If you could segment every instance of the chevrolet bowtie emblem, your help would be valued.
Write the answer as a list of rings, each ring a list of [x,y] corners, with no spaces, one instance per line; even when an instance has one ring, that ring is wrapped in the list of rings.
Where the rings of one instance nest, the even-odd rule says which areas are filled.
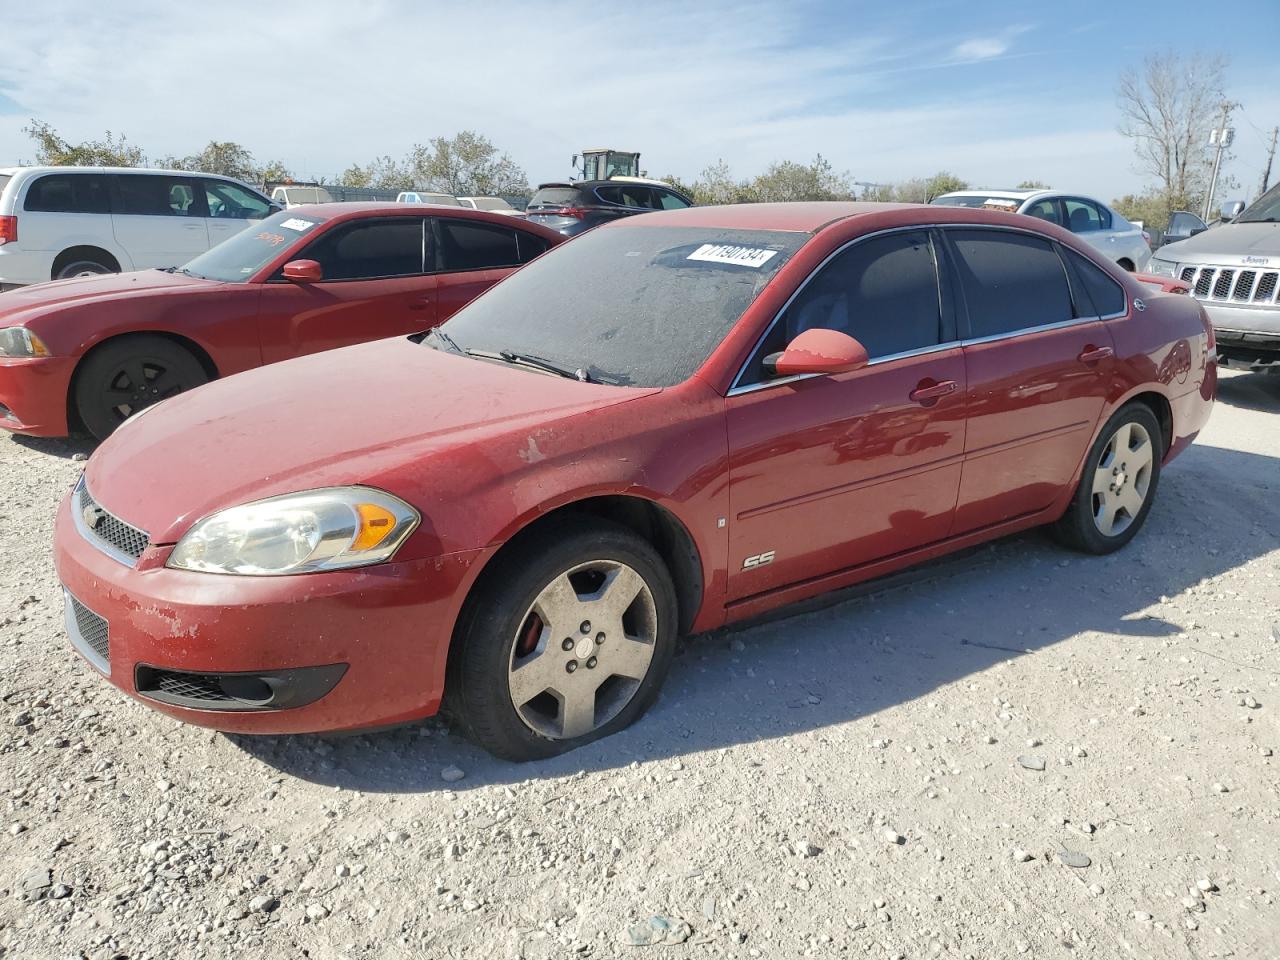
[[[86,525],[90,530],[94,530],[97,526],[105,517],[105,511],[101,508],[95,505],[91,505],[83,508],[82,513],[82,517]]]

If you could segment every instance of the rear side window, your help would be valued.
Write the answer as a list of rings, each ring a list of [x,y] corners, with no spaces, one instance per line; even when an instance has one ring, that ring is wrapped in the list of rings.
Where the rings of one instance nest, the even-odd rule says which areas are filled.
[[[970,326],[969,337],[976,338],[996,336],[1019,330],[1071,320],[1074,316],[1068,283],[1063,264],[1049,241],[1023,234],[990,230],[948,230],[958,255],[956,268],[968,310]]]
[[[125,174],[115,176],[118,187],[119,204],[114,212],[133,215],[164,216],[203,216],[203,195],[197,199],[195,182],[162,176]]]
[[[110,204],[105,177],[97,174],[55,174],[40,177],[29,187],[24,206],[25,211],[40,212],[94,213],[104,214],[110,212]]]
[[[1083,233],[1109,229],[1111,225],[1111,219],[1109,214],[1096,204],[1089,201],[1077,199],[1063,199],[1063,205],[1067,221],[1066,225],[1073,233]]]
[[[866,349],[870,360],[939,345],[944,339],[938,280],[930,237],[924,230],[896,233],[856,243],[828,263],[800,291],[752,357],[740,381],[743,385],[764,381],[763,358],[782,349],[804,331],[815,328],[836,330],[857,339]]]
[[[1126,309],[1126,299],[1122,287],[1102,269],[1085,257],[1073,250],[1063,248],[1091,304],[1081,304],[1081,314],[1108,317],[1124,313]]]
[[[517,239],[519,262],[523,264],[529,262],[546,251],[549,246],[548,241],[533,234],[521,231],[514,231]]]
[[[423,272],[424,229],[422,219],[415,217],[398,217],[393,219],[373,221],[361,221],[337,226],[319,239],[298,256],[303,259],[313,259],[321,264],[324,281],[363,280],[417,275]]]
[[[515,231],[491,224],[456,220],[440,219],[442,269],[446,271],[468,270],[514,266],[521,262]]]
[[[655,190],[654,192],[657,196],[662,209],[683,209],[691,206],[688,202],[676,194],[661,190]]]
[[[577,189],[568,187],[540,188],[530,200],[529,207],[534,208],[542,206],[559,207],[581,205],[583,201]]]
[[[608,203],[634,208],[645,209],[657,209],[661,207],[655,191],[647,187],[632,185],[600,186],[595,192],[598,198]]]
[[[1055,199],[1050,198],[1037,201],[1022,212],[1028,215],[1062,226],[1061,216],[1058,209],[1058,205]]]

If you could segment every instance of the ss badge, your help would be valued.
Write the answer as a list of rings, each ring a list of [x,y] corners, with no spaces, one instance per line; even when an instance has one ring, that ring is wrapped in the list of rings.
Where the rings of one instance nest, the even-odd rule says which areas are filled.
[[[746,570],[763,566],[772,562],[775,557],[775,551],[771,550],[766,552],[748,557],[744,560],[742,569]]]

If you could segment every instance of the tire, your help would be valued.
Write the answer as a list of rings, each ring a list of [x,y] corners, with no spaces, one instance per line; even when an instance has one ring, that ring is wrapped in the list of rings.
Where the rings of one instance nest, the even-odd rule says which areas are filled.
[[[117,273],[117,269],[91,258],[85,257],[79,257],[69,262],[57,270],[52,279],[57,280],[62,280],[85,276],[103,275]]]
[[[1132,539],[1143,525],[1155,499],[1164,452],[1162,431],[1154,414],[1144,403],[1131,403],[1119,410],[1106,424],[1091,448],[1071,503],[1063,516],[1049,529],[1055,538],[1067,546],[1084,552],[1101,555],[1120,549]],[[1125,444],[1124,452],[1116,448],[1116,443]]]
[[[486,575],[467,604],[456,628],[446,681],[445,708],[473,741],[504,760],[525,761],[552,757],[623,729],[638,719],[655,700],[675,652],[678,617],[675,591],[669,572],[654,547],[627,528],[611,521],[569,516],[514,546]]]
[[[128,417],[155,403],[206,382],[209,378],[202,364],[189,350],[167,338],[153,335],[136,335],[109,341],[92,351],[77,369],[73,389],[75,409],[86,429],[98,440],[104,440]]]

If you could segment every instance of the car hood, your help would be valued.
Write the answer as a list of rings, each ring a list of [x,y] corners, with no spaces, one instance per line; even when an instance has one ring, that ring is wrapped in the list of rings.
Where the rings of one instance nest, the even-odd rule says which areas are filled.
[[[589,384],[435,350],[402,337],[331,351],[248,371],[168,400],[116,431],[90,459],[86,472],[88,486],[99,503],[118,517],[148,532],[155,544],[173,543],[196,521],[218,509],[285,493],[343,484],[379,485],[382,478],[428,462],[434,454],[463,445],[478,445],[500,433],[525,430],[562,416],[611,406],[659,391]]]
[[[205,290],[219,282],[156,269],[77,278],[43,283],[17,288],[6,293],[0,300],[0,320],[21,319],[20,315],[41,313],[48,306],[63,306],[123,297],[131,297],[150,292],[172,293],[187,290]]]
[[[1259,223],[1228,224],[1205,231],[1187,239],[1162,246],[1155,255],[1160,259],[1185,263],[1207,263],[1236,266],[1280,267],[1280,223]],[[1257,262],[1258,257],[1271,262]],[[1243,262],[1246,257],[1253,258],[1247,263]]]

